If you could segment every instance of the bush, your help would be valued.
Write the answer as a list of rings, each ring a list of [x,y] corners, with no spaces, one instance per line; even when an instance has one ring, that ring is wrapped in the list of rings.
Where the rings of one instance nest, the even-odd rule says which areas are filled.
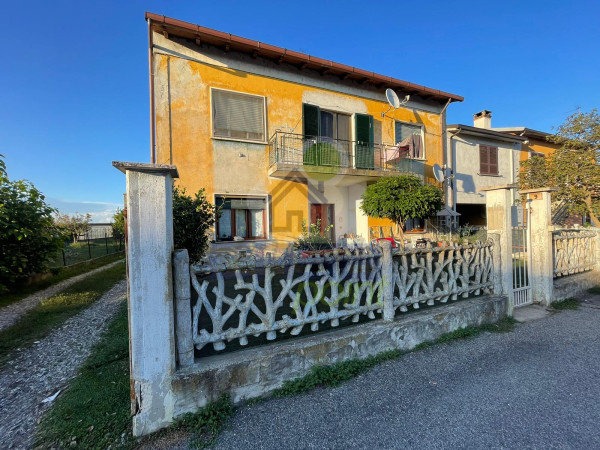
[[[203,188],[195,194],[193,198],[186,194],[185,188],[175,188],[173,192],[173,214],[174,240],[175,248],[180,249],[187,249],[192,263],[200,260],[206,252],[209,240],[208,231],[214,224],[218,210],[207,199]]]
[[[316,224],[311,224],[308,227],[305,219],[302,223],[302,234],[294,244],[294,248],[298,250],[312,251],[333,249],[333,243],[329,236],[334,225],[330,225],[323,231],[321,231],[321,221],[319,218]]]
[[[6,173],[2,154],[0,157],[0,292],[5,291],[34,274],[46,272],[48,260],[62,247],[63,243],[60,234],[54,224],[52,215],[56,211],[46,204],[44,195],[30,183],[24,180],[10,181]]]
[[[125,235],[125,223],[124,212],[122,209],[118,208],[116,212],[113,216],[113,221],[111,225],[112,229],[113,237],[119,240],[123,239]]]

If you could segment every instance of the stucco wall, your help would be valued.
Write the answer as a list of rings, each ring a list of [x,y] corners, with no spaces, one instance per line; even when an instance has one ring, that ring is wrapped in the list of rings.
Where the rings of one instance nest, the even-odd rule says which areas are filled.
[[[515,144],[483,138],[471,135],[459,136],[448,140],[448,146],[452,145],[454,160],[456,198],[457,203],[478,204],[485,204],[485,195],[478,190],[482,188],[515,183],[517,180],[518,164],[521,152],[519,144]],[[480,175],[480,168],[479,145],[490,145],[498,148],[498,176]]]
[[[157,162],[174,164],[178,167],[180,178],[177,183],[193,193],[204,187],[210,199],[216,193],[268,195],[271,201],[271,235],[272,239],[293,240],[300,234],[302,219],[309,220],[307,180],[300,179],[290,180],[268,177],[268,144],[240,142],[212,138],[210,88],[217,88],[264,96],[267,104],[267,138],[281,128],[302,134],[302,102],[316,104],[323,108],[350,114],[362,113],[373,115],[375,142],[394,143],[394,119],[424,125],[425,174],[428,179],[432,178],[431,166],[435,163],[442,164],[442,121],[441,104],[414,96],[406,107],[389,112],[385,119],[380,114],[388,109],[383,88],[379,89],[283,64],[204,46],[200,47],[192,43],[154,33],[154,60],[156,111]],[[353,231],[338,229],[336,233],[357,232],[356,213],[357,191],[353,191],[352,201],[348,197],[348,187],[345,196],[343,223],[354,219]],[[360,226],[366,228],[364,217]],[[336,215],[342,210],[336,205]]]

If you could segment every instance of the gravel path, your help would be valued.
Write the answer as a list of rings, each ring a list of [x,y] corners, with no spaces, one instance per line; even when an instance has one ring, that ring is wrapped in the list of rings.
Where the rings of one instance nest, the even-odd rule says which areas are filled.
[[[117,261],[77,276],[70,278],[29,296],[17,302],[11,304],[0,309],[0,331],[12,326],[22,315],[39,305],[41,301],[57,294],[77,282],[81,280],[97,273],[108,269],[118,264],[122,264],[124,261]]]
[[[126,294],[126,280],[116,285],[91,306],[65,322],[61,327],[54,330],[45,338],[32,346],[17,353],[14,358],[0,372],[0,424],[1,448],[30,448],[33,440],[33,433],[37,422],[50,403],[41,403],[46,398],[65,388],[67,384],[77,373],[78,369],[89,354],[90,349],[98,340]]]
[[[598,298],[575,311],[562,311],[540,320],[517,325],[513,332],[505,334],[486,333],[473,338],[436,346],[383,364],[337,388],[318,389],[301,396],[273,400],[240,409],[218,440],[216,448],[227,449],[341,448],[378,449],[404,448],[447,449],[462,448],[538,448],[583,449],[598,448],[600,443],[600,312]]]

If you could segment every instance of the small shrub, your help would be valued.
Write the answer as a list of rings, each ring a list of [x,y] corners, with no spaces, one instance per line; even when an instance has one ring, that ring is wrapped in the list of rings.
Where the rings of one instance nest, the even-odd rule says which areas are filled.
[[[580,305],[577,299],[571,297],[560,301],[556,301],[551,303],[551,305],[554,309],[559,310],[574,310],[578,309]]]
[[[173,192],[173,210],[174,244],[176,249],[187,249],[189,253],[190,262],[198,262],[204,255],[208,247],[209,240],[208,231],[214,225],[218,212],[217,208],[207,200],[204,188],[200,190],[192,197],[187,194],[185,188],[175,188]]]
[[[303,220],[302,227],[302,234],[294,244],[294,248],[298,250],[313,251],[333,249],[333,243],[330,237],[333,225],[328,226],[321,232],[321,220],[317,219],[316,224],[311,224],[307,226],[306,220]]]

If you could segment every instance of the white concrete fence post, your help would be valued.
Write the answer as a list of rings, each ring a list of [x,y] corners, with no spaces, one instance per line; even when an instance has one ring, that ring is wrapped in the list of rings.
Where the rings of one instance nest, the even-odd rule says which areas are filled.
[[[512,288],[512,225],[511,210],[513,202],[515,186],[509,185],[493,187],[481,189],[486,194],[486,208],[488,235],[494,240],[493,256],[494,260],[494,293],[497,295],[505,295],[509,297],[508,315],[512,317],[513,309],[511,296]]]
[[[188,250],[176,250],[173,257],[174,284],[175,302],[175,320],[176,340],[177,358],[180,367],[187,367],[193,365],[194,361],[194,350],[192,332],[192,326],[190,272],[189,259]]]
[[[384,320],[389,321],[394,320],[395,311],[393,303],[393,292],[394,288],[393,277],[393,267],[392,244],[389,240],[382,240],[380,243],[383,252],[382,259],[382,273],[383,295],[383,316]]]
[[[530,271],[531,277],[532,295],[535,302],[547,306],[551,304],[553,296],[554,266],[551,202],[551,192],[556,191],[556,188],[541,188],[521,191],[519,193],[525,195],[530,205],[530,221],[531,241],[530,246],[532,266]]]
[[[132,396],[133,434],[137,436],[147,434],[169,425],[173,419],[174,398],[171,392],[171,378],[175,370],[175,348],[172,264],[173,241],[172,198],[173,181],[178,175],[176,166],[137,163],[113,162],[113,166],[126,174],[127,194],[127,227],[128,239],[127,258],[128,262],[130,355]]]

